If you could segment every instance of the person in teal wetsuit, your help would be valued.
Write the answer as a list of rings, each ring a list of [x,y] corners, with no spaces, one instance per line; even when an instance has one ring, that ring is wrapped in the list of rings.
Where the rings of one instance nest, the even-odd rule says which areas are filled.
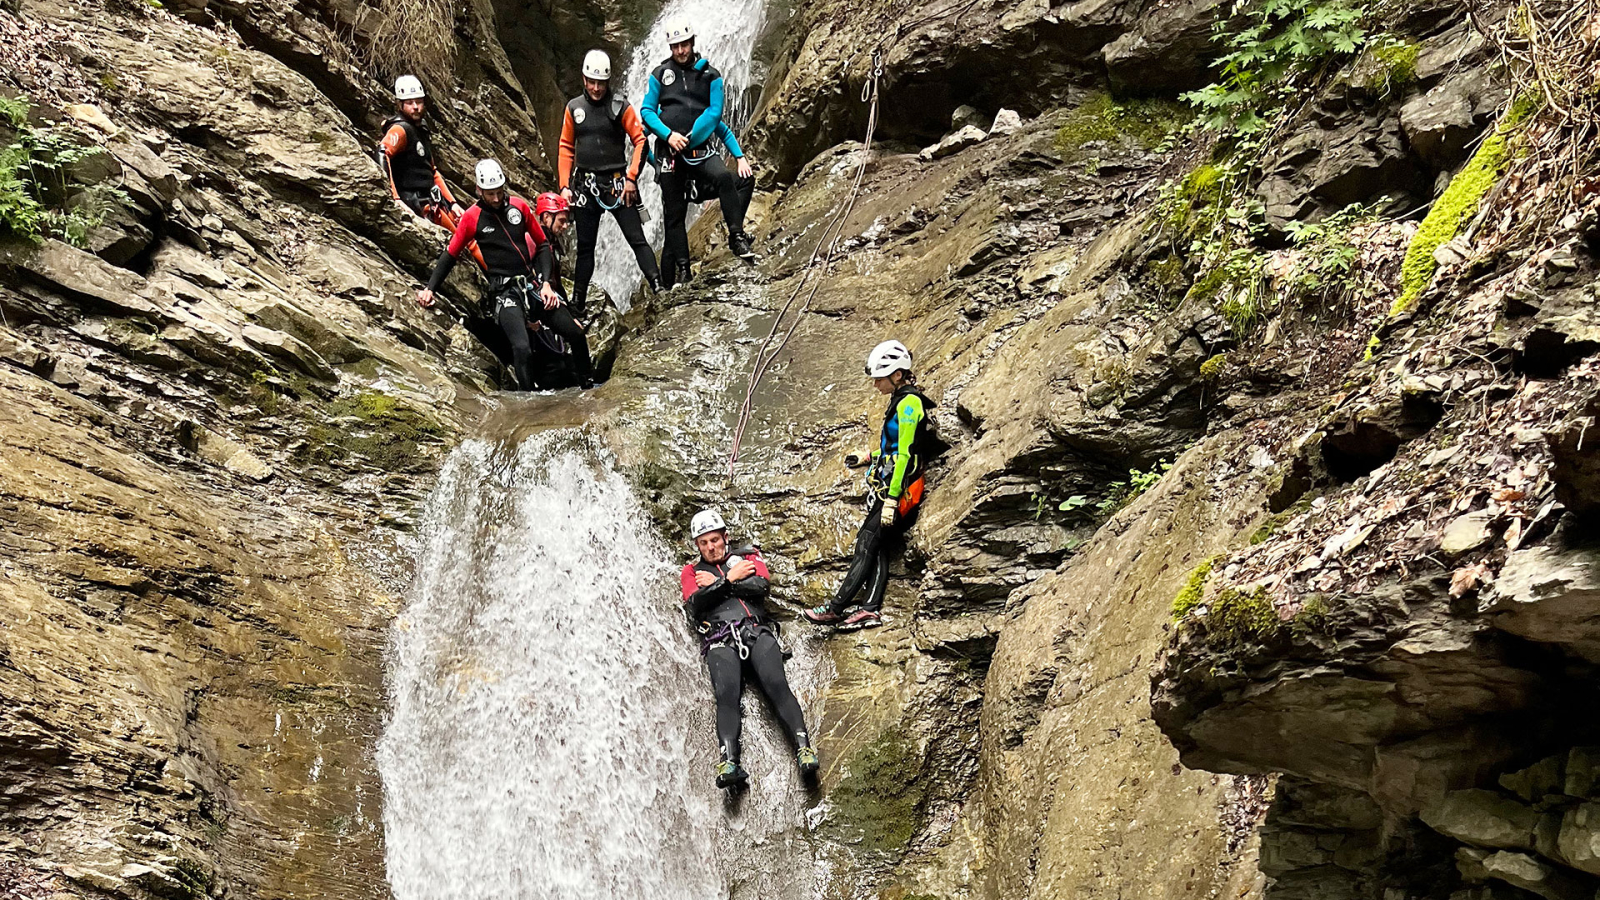
[[[868,514],[857,535],[852,563],[833,600],[802,613],[811,622],[850,630],[879,626],[888,577],[891,547],[913,525],[924,494],[923,466],[935,440],[928,414],[937,405],[916,387],[910,352],[899,340],[880,343],[869,355],[866,368],[879,392],[891,395],[878,447],[867,474],[871,500]],[[851,606],[863,589],[867,593],[859,606]]]
[[[748,261],[755,258],[751,239],[744,229],[745,214],[753,191],[753,171],[722,119],[725,98],[723,76],[695,50],[695,30],[686,21],[668,24],[665,35],[672,54],[652,71],[639,112],[645,127],[655,138],[652,156],[658,162],[665,236],[660,269],[665,287],[688,282],[691,273],[686,226],[688,203],[719,199],[733,254]],[[737,161],[737,176],[728,170],[715,151],[713,137],[720,138]]]

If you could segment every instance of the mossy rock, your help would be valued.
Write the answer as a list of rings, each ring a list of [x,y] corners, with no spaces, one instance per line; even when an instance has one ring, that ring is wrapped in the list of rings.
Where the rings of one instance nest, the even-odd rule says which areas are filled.
[[[1119,102],[1107,94],[1100,93],[1092,96],[1069,113],[1056,134],[1056,148],[1064,156],[1075,154],[1087,145],[1098,142],[1129,143],[1144,151],[1159,145],[1191,119],[1193,114],[1182,104],[1165,100],[1131,100]]]
[[[893,729],[863,748],[849,761],[846,776],[830,794],[832,813],[829,827],[843,839],[867,851],[893,853],[903,850],[918,828],[927,793],[927,786],[923,777],[923,754],[901,730]]]

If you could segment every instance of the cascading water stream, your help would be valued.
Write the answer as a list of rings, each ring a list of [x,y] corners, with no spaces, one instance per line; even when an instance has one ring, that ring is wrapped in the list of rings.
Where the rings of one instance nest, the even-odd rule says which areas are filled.
[[[730,805],[710,783],[715,752],[709,687],[691,635],[676,611],[676,561],[648,526],[649,518],[598,442],[577,430],[541,432],[515,446],[481,440],[465,441],[447,460],[419,530],[414,584],[393,632],[389,676],[392,716],[377,749],[383,783],[389,880],[396,900],[546,900],[760,898],[799,900],[813,897],[814,861],[803,821],[808,800],[781,732],[747,695],[746,761],[755,785],[742,801]],[[795,659],[789,669],[803,703],[815,694],[816,660]]]
[[[685,18],[697,28],[697,49],[723,74],[727,108],[724,116],[735,129],[743,123],[737,113],[742,108],[741,101],[751,81],[753,46],[763,23],[765,0],[670,0],[631,56],[622,85],[628,102],[637,107],[644,97],[650,71],[670,54],[662,38],[665,22]],[[641,278],[633,252],[609,215],[602,222],[597,248],[594,281],[625,311]],[[651,219],[644,226],[653,248],[660,249],[664,232],[659,189],[654,171],[646,165],[640,184],[642,202]],[[690,223],[697,211],[691,206]]]

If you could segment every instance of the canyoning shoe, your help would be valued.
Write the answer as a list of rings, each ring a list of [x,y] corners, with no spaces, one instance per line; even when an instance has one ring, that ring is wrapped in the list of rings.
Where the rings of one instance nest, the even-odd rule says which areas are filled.
[[[808,778],[815,776],[819,769],[819,762],[816,752],[809,746],[799,747],[796,753],[798,767],[801,775]]]
[[[849,611],[836,626],[840,630],[856,630],[881,626],[883,621],[880,612],[863,608],[857,608]]]
[[[744,787],[748,781],[749,775],[735,762],[724,760],[716,764],[716,784],[719,789],[738,789]]]
[[[652,277],[647,280],[648,289],[652,295],[659,295],[666,289],[659,277]]]
[[[744,260],[749,261],[756,259],[756,255],[752,247],[752,240],[748,234],[741,232],[730,235],[729,242],[729,248],[734,255]]]
[[[689,283],[692,276],[689,262],[680,262],[675,264],[675,268],[674,287],[686,287]]]
[[[834,611],[830,605],[825,604],[803,611],[802,615],[810,622],[821,625],[834,625],[841,621],[843,617],[841,613]]]

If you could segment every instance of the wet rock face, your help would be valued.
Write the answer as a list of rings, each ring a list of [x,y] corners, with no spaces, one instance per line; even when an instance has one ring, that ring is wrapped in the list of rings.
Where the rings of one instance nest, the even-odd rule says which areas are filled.
[[[389,105],[383,86],[328,49],[348,10],[239,8],[224,2],[158,13],[54,3],[0,14],[27,64],[0,77],[34,101],[37,122],[98,151],[73,164],[79,184],[116,184],[128,196],[78,248],[53,240],[0,247],[0,513],[5,575],[0,581],[0,779],[7,785],[5,890],[34,884],[30,897],[384,897],[381,799],[370,748],[382,724],[382,631],[395,610],[395,537],[407,528],[437,457],[502,370],[454,320],[477,294],[470,271],[454,275],[439,312],[419,310],[411,296],[445,236],[394,206],[371,155],[372,130]],[[472,88],[480,108],[455,107],[450,86],[429,85],[450,144],[440,149],[447,175],[534,126],[510,75]],[[466,26],[485,52],[474,77],[495,78],[491,37],[478,20]],[[536,145],[526,155],[500,154],[520,181],[545,167]]]

